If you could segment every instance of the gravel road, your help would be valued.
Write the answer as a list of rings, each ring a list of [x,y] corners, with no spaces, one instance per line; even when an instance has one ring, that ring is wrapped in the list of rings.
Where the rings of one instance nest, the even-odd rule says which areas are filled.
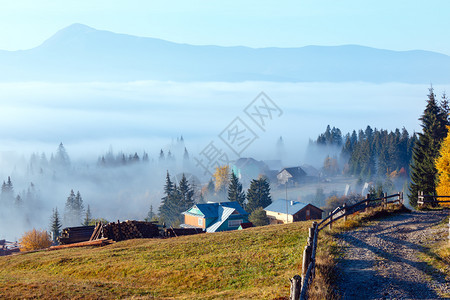
[[[449,276],[450,266],[443,270],[431,267],[418,259],[418,255],[425,250],[424,246],[437,240],[447,239],[449,229],[444,227],[436,228],[430,228],[447,216],[450,211],[432,211],[430,212],[416,212],[396,214],[375,222],[368,226],[343,233],[338,235],[338,244],[342,247],[343,253],[342,258],[338,261],[337,266],[339,277],[338,288],[343,299],[440,299],[438,292],[450,294],[450,285],[444,277]]]

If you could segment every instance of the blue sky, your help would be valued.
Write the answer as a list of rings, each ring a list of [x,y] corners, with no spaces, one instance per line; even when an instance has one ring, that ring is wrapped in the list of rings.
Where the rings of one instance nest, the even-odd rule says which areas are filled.
[[[3,2],[0,11],[0,49],[7,50],[27,49],[38,45],[57,31],[73,23],[82,23],[95,28],[134,35],[159,38],[177,42],[194,44],[241,45],[256,47],[296,47],[308,45],[330,45],[353,44],[396,50],[425,49],[450,55],[450,43],[448,39],[450,0],[415,0],[403,1],[369,0],[365,1],[355,0],[276,1],[252,0],[240,1],[230,0],[226,1],[210,0],[151,1],[145,0],[112,1],[72,0],[62,1],[52,0],[16,0]]]

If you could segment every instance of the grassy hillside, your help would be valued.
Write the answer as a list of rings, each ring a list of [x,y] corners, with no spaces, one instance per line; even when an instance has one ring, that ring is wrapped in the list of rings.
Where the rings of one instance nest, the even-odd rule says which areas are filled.
[[[289,278],[300,272],[302,249],[306,242],[306,229],[311,223],[306,221],[292,224],[268,226],[239,231],[197,235],[169,239],[131,240],[99,248],[77,248],[54,251],[46,251],[6,257],[0,257],[0,298],[25,298],[29,297],[90,299],[113,298],[174,298],[179,299],[248,298],[270,299],[289,296]]]

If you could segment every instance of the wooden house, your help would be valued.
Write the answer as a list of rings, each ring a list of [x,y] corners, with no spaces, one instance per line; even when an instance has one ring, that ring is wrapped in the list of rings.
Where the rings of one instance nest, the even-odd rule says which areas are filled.
[[[296,185],[300,183],[305,181],[307,175],[305,171],[300,167],[292,167],[288,168],[285,168],[280,171],[277,176],[278,182],[278,184],[286,184],[291,186]]]
[[[292,201],[283,199],[280,199],[275,201],[264,209],[268,218],[269,218],[271,224],[277,224],[292,223],[292,222],[309,220],[318,219],[322,219],[322,210],[311,204],[307,204],[296,201]]]

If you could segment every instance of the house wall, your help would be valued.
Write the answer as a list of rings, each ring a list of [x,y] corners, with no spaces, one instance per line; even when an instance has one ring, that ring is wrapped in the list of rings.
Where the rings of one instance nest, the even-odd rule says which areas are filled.
[[[309,204],[308,205],[294,215],[294,221],[300,221],[311,220],[322,219],[322,211],[319,209]],[[309,211],[309,215],[308,213]]]
[[[249,222],[248,217],[248,215],[230,215],[227,219],[217,230],[218,231],[223,231],[236,230],[238,229],[240,224],[236,226],[231,227],[227,226],[229,225],[228,221],[231,220],[242,220],[242,223],[246,223]]]
[[[184,217],[184,223],[188,225],[190,225],[201,228],[205,229],[205,219],[201,217],[194,216],[185,214]],[[202,219],[202,225],[199,225],[199,219]]]
[[[268,211],[266,211],[266,214],[270,221],[270,224],[282,224],[286,223],[286,214]],[[291,223],[293,222],[293,216],[289,214],[288,215],[288,222]]]
[[[285,170],[284,170],[277,175],[278,182],[279,184],[283,184],[289,180],[292,176]]]

